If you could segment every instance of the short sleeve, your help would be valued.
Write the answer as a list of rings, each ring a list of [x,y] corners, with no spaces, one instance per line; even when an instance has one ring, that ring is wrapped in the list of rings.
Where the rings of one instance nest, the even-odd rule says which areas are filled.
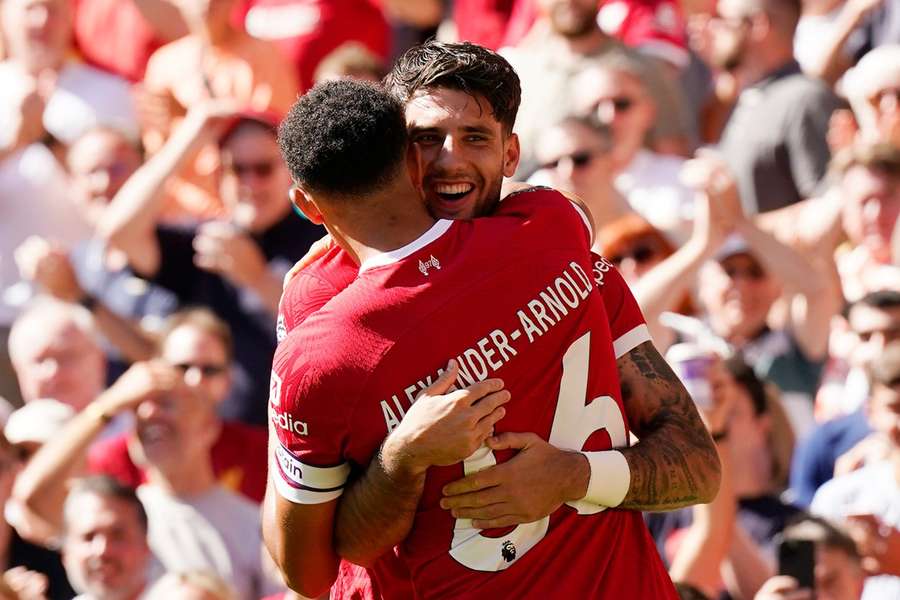
[[[652,339],[640,308],[630,289],[616,268],[603,257],[595,253],[591,253],[595,283],[602,296],[607,315],[616,358],[620,358],[642,343]]]
[[[350,465],[342,456],[348,432],[348,415],[351,411],[344,401],[352,397],[331,382],[340,377],[334,377],[318,366],[314,366],[307,358],[307,354],[320,354],[310,348],[312,341],[299,330],[290,334],[278,348],[274,358],[270,384],[269,410],[271,423],[271,430],[275,432],[273,464],[270,468],[277,492],[287,500],[300,504],[316,504],[331,501],[340,496],[350,472]]]
[[[826,173],[831,156],[827,141],[827,135],[831,114],[838,106],[838,100],[824,88],[814,93],[809,93],[798,100],[797,109],[791,116],[786,135],[791,173],[798,192],[802,198],[812,197],[818,192],[818,188]]]
[[[585,210],[564,194],[552,188],[537,186],[512,192],[504,198],[494,215],[515,217],[537,221],[548,226],[548,230],[556,234],[579,234],[589,247],[593,236],[593,225]]]

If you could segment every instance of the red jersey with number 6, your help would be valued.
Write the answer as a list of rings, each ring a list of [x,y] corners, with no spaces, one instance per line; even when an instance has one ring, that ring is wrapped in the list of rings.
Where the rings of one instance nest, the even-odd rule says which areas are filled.
[[[418,393],[432,382],[451,356],[460,363],[459,386],[490,377],[502,377],[513,395],[497,431],[533,431],[557,447],[597,451],[626,445],[627,427],[621,405],[613,345],[602,299],[594,284],[589,235],[583,217],[560,193],[544,191],[529,194],[514,212],[473,221],[439,222],[411,245],[366,261],[351,284],[286,336],[275,355],[270,405],[278,437],[274,478],[277,491],[293,503],[323,503],[339,497],[352,466],[367,466],[387,433],[397,426]],[[569,597],[592,598],[676,598],[675,593],[639,513],[573,502],[538,522],[498,531],[481,531],[439,507],[442,486],[467,474],[508,459],[511,454],[481,450],[459,465],[430,469],[412,531],[399,550],[409,569],[416,595],[425,598]]]

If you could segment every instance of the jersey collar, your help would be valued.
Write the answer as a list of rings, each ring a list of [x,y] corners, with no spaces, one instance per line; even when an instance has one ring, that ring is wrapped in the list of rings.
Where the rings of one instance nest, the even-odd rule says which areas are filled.
[[[388,265],[393,264],[409,256],[433,242],[442,236],[452,225],[452,221],[445,219],[440,219],[421,236],[403,247],[387,252],[374,255],[365,260],[360,266],[359,271],[361,273],[367,270]]]

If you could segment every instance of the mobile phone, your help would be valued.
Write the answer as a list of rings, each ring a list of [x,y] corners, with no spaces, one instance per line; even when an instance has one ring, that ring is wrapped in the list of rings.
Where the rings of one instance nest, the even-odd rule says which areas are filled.
[[[815,543],[809,540],[782,540],[778,544],[778,574],[792,577],[798,581],[800,588],[814,589],[815,585],[814,571],[815,567]]]

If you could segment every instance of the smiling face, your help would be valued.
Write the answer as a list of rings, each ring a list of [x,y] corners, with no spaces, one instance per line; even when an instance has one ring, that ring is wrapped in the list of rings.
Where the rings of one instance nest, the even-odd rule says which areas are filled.
[[[499,200],[502,178],[512,176],[519,161],[519,144],[516,134],[506,134],[501,123],[496,120],[488,102],[480,96],[472,96],[462,91],[448,88],[435,88],[417,92],[406,105],[406,118],[413,150],[420,152],[424,175],[422,184],[425,200],[434,217],[456,219],[483,215],[493,210]]]

